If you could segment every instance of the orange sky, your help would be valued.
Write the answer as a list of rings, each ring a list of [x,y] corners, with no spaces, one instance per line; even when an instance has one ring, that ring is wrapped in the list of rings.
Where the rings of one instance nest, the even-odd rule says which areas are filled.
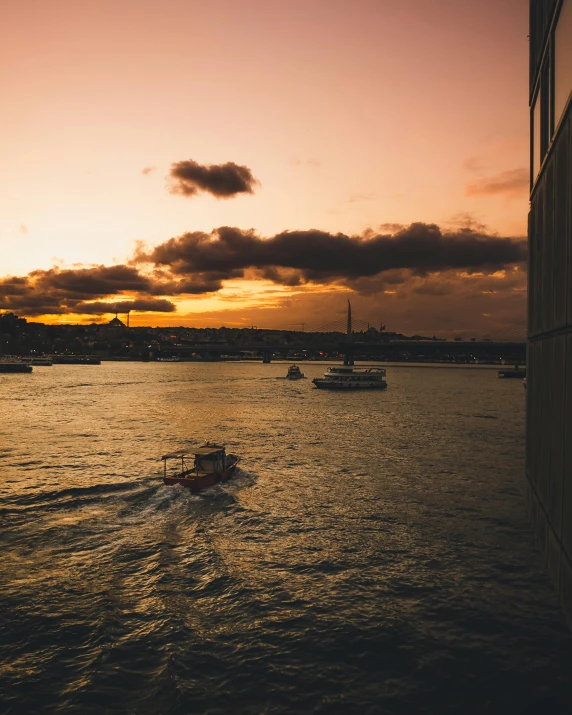
[[[499,236],[518,237],[526,234],[528,151],[528,4],[523,0],[171,0],[4,0],[0,9],[0,82],[3,110],[0,114],[0,241],[3,276],[23,276],[40,268],[122,264],[132,258],[137,240],[153,247],[183,233],[232,226],[268,237],[285,230],[312,229],[355,235],[384,224],[436,223],[444,230],[482,223]],[[478,331],[524,319],[524,272],[517,282],[497,276],[498,291],[458,273],[425,279],[424,294],[413,280],[402,284],[398,291],[355,294],[363,318],[393,329],[432,332]],[[139,313],[131,322],[142,324],[209,324],[257,322],[260,327],[284,327],[291,322],[326,323],[336,318],[332,301],[344,287],[311,285],[288,289],[268,281],[225,281],[222,293],[176,297],[177,313]],[[186,160],[207,164],[235,163],[249,167],[259,184],[253,192],[221,200],[205,192],[188,198],[168,191],[166,178],[173,163]],[[447,284],[464,308],[455,312],[446,298],[431,297],[431,283]],[[498,296],[489,309],[481,304],[485,293]],[[342,311],[345,292],[338,297]]]

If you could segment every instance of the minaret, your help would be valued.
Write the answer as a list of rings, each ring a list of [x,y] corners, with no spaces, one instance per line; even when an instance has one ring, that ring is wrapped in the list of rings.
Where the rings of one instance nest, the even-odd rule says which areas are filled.
[[[349,366],[353,365],[354,363],[353,357],[351,353],[349,345],[352,340],[352,329],[351,308],[351,304],[349,300],[348,301],[347,328],[347,342],[346,353],[344,359],[344,365]]]

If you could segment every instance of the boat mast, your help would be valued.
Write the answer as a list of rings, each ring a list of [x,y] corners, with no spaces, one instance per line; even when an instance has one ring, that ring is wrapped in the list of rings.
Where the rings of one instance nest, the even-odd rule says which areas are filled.
[[[351,341],[352,329],[351,305],[351,304],[349,300],[348,299],[348,303],[347,324],[347,336]]]

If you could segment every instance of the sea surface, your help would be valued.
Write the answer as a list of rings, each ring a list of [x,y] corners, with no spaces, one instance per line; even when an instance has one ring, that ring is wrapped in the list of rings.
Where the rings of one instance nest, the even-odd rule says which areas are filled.
[[[287,381],[285,363],[113,363],[96,366],[35,367],[32,375],[0,375],[0,709],[1,713],[256,714],[317,713],[458,714],[572,713],[572,639],[536,550],[524,505],[524,392],[521,380],[500,381],[492,369],[388,367],[386,391],[339,393],[314,389],[310,379],[324,372],[324,364],[302,363],[307,380]],[[243,458],[234,479],[195,495],[161,483],[161,455],[208,439],[221,441]]]

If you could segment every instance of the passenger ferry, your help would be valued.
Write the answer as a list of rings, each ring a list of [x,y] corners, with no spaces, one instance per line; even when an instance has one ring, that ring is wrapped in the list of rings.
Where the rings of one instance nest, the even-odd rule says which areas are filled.
[[[387,383],[385,379],[386,371],[384,368],[356,368],[344,366],[337,367],[329,367],[322,378],[314,378],[312,382],[317,388],[324,389],[382,389],[386,387]]]
[[[241,458],[234,454],[227,454],[224,446],[208,442],[194,449],[185,449],[170,453],[161,457],[164,464],[163,482],[167,485],[174,485],[179,484],[194,491],[228,480],[233,474]],[[177,470],[180,462],[180,470],[170,474],[167,466],[168,460],[177,460]],[[192,466],[188,463],[192,459]]]
[[[294,364],[289,367],[287,374],[286,379],[293,380],[301,379],[305,377],[298,366]]]

